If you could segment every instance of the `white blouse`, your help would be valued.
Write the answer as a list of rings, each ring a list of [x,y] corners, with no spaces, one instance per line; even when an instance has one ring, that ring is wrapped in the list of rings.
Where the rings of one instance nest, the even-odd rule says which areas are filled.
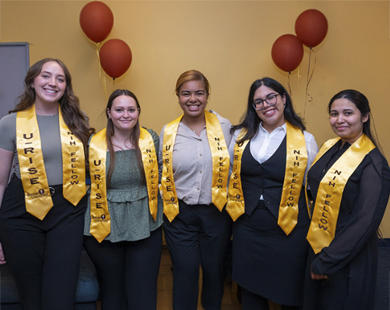
[[[270,133],[263,127],[261,122],[259,125],[259,129],[257,134],[251,139],[250,147],[250,151],[253,158],[261,164],[269,159],[276,151],[282,142],[286,134],[286,124],[283,125],[275,129]],[[304,132],[305,141],[307,150],[308,160],[305,175],[313,162],[318,151],[318,146],[313,135],[305,131]],[[239,134],[241,130],[236,130],[233,135],[231,142],[229,146],[229,151],[231,163],[231,168],[233,165],[233,159],[234,147]],[[261,195],[260,200],[264,199]]]

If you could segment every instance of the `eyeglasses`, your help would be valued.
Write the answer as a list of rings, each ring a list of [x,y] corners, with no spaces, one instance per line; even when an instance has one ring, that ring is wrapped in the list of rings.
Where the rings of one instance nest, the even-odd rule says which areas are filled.
[[[281,94],[278,93],[276,94],[272,94],[268,95],[265,99],[257,99],[253,101],[253,108],[258,111],[262,109],[264,105],[264,102],[271,106],[275,105],[277,102],[277,96]]]

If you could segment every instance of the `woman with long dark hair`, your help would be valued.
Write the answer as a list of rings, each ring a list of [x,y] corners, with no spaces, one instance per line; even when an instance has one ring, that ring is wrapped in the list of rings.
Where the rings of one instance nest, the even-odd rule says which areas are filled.
[[[131,91],[118,89],[111,94],[106,108],[107,126],[92,137],[89,146],[89,162],[91,182],[90,198],[85,216],[85,247],[96,267],[100,286],[102,310],[125,310],[130,309],[155,310],[157,305],[157,282],[162,246],[162,204],[158,196],[158,166],[157,153],[159,142],[158,135],[152,130],[142,128],[139,123],[141,108],[136,96]]]
[[[348,89],[340,92],[331,99],[328,106],[330,127],[338,137],[324,143],[307,175],[314,206],[310,211],[312,219],[307,237],[310,246],[306,276],[304,309],[333,310],[368,310],[373,308],[374,304],[377,264],[378,228],[383,217],[390,193],[390,174],[388,164],[380,150],[370,127],[372,117],[368,100],[363,94],[356,90]]]
[[[24,309],[73,309],[83,237],[83,216],[87,203],[85,177],[85,151],[90,132],[86,117],[80,110],[79,101],[73,92],[70,73],[64,64],[58,59],[46,58],[37,62],[29,69],[24,82],[24,91],[16,108],[0,120],[0,199],[1,203],[0,218],[0,236],[6,259],[14,276]],[[16,170],[9,184],[7,184],[13,161]]]
[[[313,160],[318,148],[313,136],[306,132],[302,120],[295,112],[289,94],[280,83],[270,78],[263,78],[254,82],[250,88],[246,112],[240,124],[232,127],[233,137],[229,149],[233,169],[229,185],[229,197],[226,209],[234,220],[233,229],[233,278],[242,288],[242,310],[267,309],[270,301],[282,305],[282,309],[298,309],[303,303],[303,285],[306,255],[308,246],[305,239],[309,223],[304,194],[304,179],[306,168]]]

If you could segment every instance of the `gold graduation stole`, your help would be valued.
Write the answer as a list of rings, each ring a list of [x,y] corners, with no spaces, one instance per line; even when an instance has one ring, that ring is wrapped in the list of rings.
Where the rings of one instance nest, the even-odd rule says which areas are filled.
[[[155,221],[156,220],[158,205],[158,184],[159,176],[157,154],[155,148],[154,142],[151,134],[144,128],[140,128],[140,132],[139,145],[141,151],[143,163],[146,182],[149,200],[149,205],[150,213]]]
[[[221,212],[227,200],[227,195],[226,191],[229,171],[229,156],[222,129],[218,119],[215,114],[205,111],[205,118],[207,131],[207,135],[212,157],[213,172],[212,179],[212,202]],[[172,158],[173,148],[179,124],[183,116],[181,116],[165,126],[162,152],[163,156],[163,163],[161,185],[164,207],[164,213],[171,222],[179,213],[179,207],[173,175]]]
[[[323,248],[329,246],[335,235],[337,221],[342,197],[345,186],[350,177],[363,160],[368,153],[376,147],[364,133],[360,138],[354,142],[332,166],[326,173],[322,179],[319,186],[315,202],[315,206],[307,238],[315,253],[319,253]],[[324,143],[316,157],[312,165],[313,166],[318,160],[324,154],[340,140],[340,138],[335,138]]]
[[[110,216],[108,208],[107,197],[106,170],[106,155],[107,151],[106,132],[106,127],[91,138],[89,149],[89,157],[91,181],[91,193],[90,198],[91,214],[90,233],[100,242],[104,240],[110,232]],[[158,191],[158,164],[156,152],[153,139],[150,133],[145,128],[140,128],[140,133],[139,146],[141,151],[148,194],[150,212],[154,220],[156,220],[158,199],[157,195]]]
[[[22,183],[25,194],[25,202],[27,212],[42,220],[53,206],[45,168],[41,146],[41,142],[38,124],[34,105],[28,110],[17,112],[16,123],[16,130],[17,150]],[[62,153],[63,175],[63,196],[75,206],[84,196],[86,192],[85,179],[85,169],[84,148],[82,142],[78,139],[70,132],[63,119],[60,106],[58,108]]]
[[[241,215],[245,213],[245,204],[242,187],[241,178],[241,161],[243,153],[249,141],[250,140],[245,140],[239,144],[237,143],[235,144],[234,149],[232,175],[231,173],[228,191],[228,199],[227,203],[226,210],[235,222]],[[238,136],[237,141],[243,138],[248,131],[243,127]]]
[[[281,199],[279,209],[278,224],[287,235],[293,230],[297,223],[299,208],[298,204],[303,182],[305,171],[307,164],[307,156],[306,145],[304,135],[301,129],[293,126],[288,122],[286,122],[286,168]],[[234,150],[234,161],[233,170],[230,181],[229,186],[227,210],[234,222],[240,216],[245,213],[245,205],[241,181],[241,158],[249,139],[240,144],[236,144]],[[246,133],[246,129],[242,129],[239,135],[238,140],[242,138]]]
[[[296,225],[298,221],[299,206],[298,205],[305,174],[308,159],[304,134],[301,129],[293,126],[288,122],[286,122],[286,167],[281,200],[279,208],[278,225],[282,228],[286,235],[289,235]]]
[[[89,165],[91,182],[90,193],[90,213],[91,219],[90,228],[90,232],[96,239],[99,243],[104,240],[106,236],[110,233],[110,217],[107,200],[106,177],[106,155],[107,151],[106,132],[106,128],[91,137],[89,148]]]

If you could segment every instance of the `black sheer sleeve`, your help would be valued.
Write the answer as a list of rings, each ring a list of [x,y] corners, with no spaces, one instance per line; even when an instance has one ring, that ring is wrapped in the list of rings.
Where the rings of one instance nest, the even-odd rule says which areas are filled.
[[[377,149],[369,153],[354,173],[360,177],[352,191],[346,192],[348,189],[346,185],[341,206],[349,210],[342,215],[339,215],[335,238],[327,248],[324,248],[312,263],[312,271],[316,274],[323,274],[330,275],[342,268],[347,264],[355,257],[368,241],[377,231],[383,217],[388,200],[390,191],[390,173],[387,161]],[[343,206],[344,199],[348,201],[348,196],[354,199],[354,206]]]

